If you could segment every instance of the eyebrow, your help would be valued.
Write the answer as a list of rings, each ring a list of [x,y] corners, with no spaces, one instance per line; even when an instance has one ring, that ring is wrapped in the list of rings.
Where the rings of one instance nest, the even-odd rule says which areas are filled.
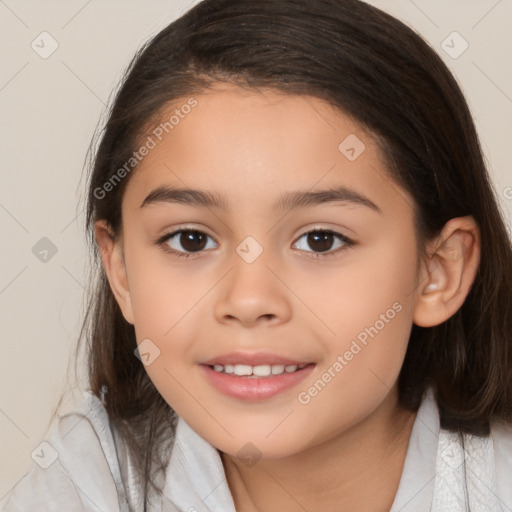
[[[277,210],[291,210],[302,207],[323,205],[329,203],[342,203],[353,204],[367,207],[382,215],[382,210],[371,200],[353,189],[341,186],[317,191],[298,191],[288,192],[279,197],[272,207]],[[226,197],[220,194],[202,190],[164,186],[159,186],[150,192],[141,204],[141,208],[159,203],[177,203],[192,206],[229,210],[229,203]]]

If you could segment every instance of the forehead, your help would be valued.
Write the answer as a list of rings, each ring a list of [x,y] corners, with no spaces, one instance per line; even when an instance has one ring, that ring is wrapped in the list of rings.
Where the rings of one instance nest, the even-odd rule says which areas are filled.
[[[394,183],[386,171],[383,157],[374,139],[356,121],[322,100],[309,96],[288,95],[271,90],[249,90],[234,86],[222,85],[213,90],[178,100],[161,112],[160,118],[145,134],[142,141],[151,139],[153,147],[137,166],[126,191],[126,200],[140,205],[151,191],[160,185],[207,190],[222,198],[223,207],[228,210],[236,210],[256,200],[260,208],[275,206],[286,191],[325,189],[341,185],[385,202],[384,193],[397,194],[407,199],[405,192]]]

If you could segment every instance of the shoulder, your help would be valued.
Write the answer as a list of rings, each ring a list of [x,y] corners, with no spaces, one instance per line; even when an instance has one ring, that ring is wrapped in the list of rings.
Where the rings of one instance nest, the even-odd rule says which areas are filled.
[[[507,425],[503,423],[493,423],[489,436],[479,436],[468,434],[461,434],[441,429],[439,439],[436,469],[436,479],[433,511],[442,511],[458,506],[465,510],[493,510],[512,509],[512,425]]]
[[[491,437],[494,448],[494,457],[496,473],[498,493],[502,503],[512,510],[512,424],[506,424],[501,422],[492,424],[491,433]]]
[[[122,487],[115,446],[106,411],[101,402],[89,389],[82,393],[78,403],[70,410],[64,414],[60,414],[52,421],[45,440],[37,445],[32,453],[34,463],[30,470],[18,483],[12,491],[5,506],[5,512],[28,511],[86,510],[107,510],[115,512],[120,510],[119,493]]]

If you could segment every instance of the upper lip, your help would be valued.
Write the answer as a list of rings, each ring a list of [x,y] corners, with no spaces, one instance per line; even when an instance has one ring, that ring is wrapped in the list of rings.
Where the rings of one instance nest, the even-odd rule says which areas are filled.
[[[243,364],[251,366],[266,365],[296,365],[307,364],[311,362],[302,360],[293,359],[266,352],[251,353],[245,352],[232,352],[227,354],[221,355],[210,359],[201,363],[209,366],[216,365],[230,365]]]

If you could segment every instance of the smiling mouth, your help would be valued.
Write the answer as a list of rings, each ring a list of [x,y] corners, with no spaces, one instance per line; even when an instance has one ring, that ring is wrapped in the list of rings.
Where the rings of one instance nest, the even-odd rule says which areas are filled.
[[[268,363],[266,365],[262,357],[255,357],[251,359],[257,359],[256,364],[250,365],[243,361],[243,357],[225,356],[226,361],[209,361],[199,365],[208,382],[222,394],[235,399],[250,402],[256,402],[270,399],[297,386],[315,370],[316,364],[289,360],[277,357],[267,357]]]
[[[242,364],[230,364],[222,365],[218,364],[212,365],[207,365],[217,373],[226,374],[239,377],[260,378],[272,377],[290,373],[294,373],[314,363],[304,363],[306,364],[294,365],[258,365],[254,366]]]

